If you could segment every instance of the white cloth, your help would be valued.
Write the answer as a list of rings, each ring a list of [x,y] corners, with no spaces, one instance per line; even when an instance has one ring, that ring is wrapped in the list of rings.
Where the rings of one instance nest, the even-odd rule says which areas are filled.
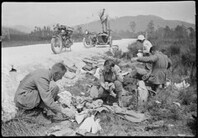
[[[143,45],[143,53],[150,53],[150,49],[152,46],[151,42],[147,41],[149,40],[144,40]]]

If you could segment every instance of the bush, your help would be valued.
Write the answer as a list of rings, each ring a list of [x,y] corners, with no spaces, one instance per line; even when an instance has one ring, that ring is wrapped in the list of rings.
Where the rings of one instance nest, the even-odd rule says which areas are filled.
[[[167,89],[162,90],[155,96],[150,99],[149,100],[146,106],[146,107],[149,112],[153,117],[153,119],[158,120],[166,119],[170,119],[179,120],[183,118],[182,110],[176,105],[172,103],[179,100],[177,100],[177,98],[178,93],[177,92],[172,90],[171,88],[167,88]],[[161,103],[156,103],[156,101],[158,101]]]
[[[186,105],[190,105],[192,103],[197,103],[197,89],[192,87],[187,87],[189,88],[180,91],[178,98],[180,100],[181,104]]]
[[[175,55],[179,55],[180,53],[180,49],[179,45],[178,45],[175,43],[171,45],[168,49],[169,52],[171,56]]]
[[[130,54],[134,57],[135,57],[138,52],[139,49],[143,49],[142,48],[139,44],[138,46],[138,43],[134,43],[129,45],[128,44],[128,49]]]

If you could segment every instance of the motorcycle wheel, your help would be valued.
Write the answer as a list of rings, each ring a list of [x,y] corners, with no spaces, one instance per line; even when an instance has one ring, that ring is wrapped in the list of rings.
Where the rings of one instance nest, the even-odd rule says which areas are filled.
[[[61,37],[53,37],[51,40],[51,48],[54,54],[58,54],[62,52],[63,46],[62,40]]]
[[[85,38],[87,37],[83,38],[83,45],[87,48],[93,47],[93,46],[92,42],[90,38]]]

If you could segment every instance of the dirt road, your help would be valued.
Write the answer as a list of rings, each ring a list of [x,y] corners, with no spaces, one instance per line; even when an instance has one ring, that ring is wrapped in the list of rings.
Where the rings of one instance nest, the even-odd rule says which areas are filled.
[[[26,70],[33,67],[37,68],[34,66],[40,66],[51,67],[51,65],[55,63],[53,62],[64,60],[65,63],[69,65],[76,64],[77,67],[80,67],[80,63],[81,59],[85,57],[89,57],[93,55],[97,55],[98,53],[102,54],[106,51],[108,51],[109,47],[97,48],[85,48],[82,43],[74,43],[72,46],[72,51],[70,52],[67,51],[60,54],[55,54],[51,51],[50,44],[42,44],[19,47],[2,48],[2,56],[3,72],[7,72],[7,70],[11,68],[11,65],[14,65],[15,68],[19,70],[23,71],[24,66]],[[135,41],[135,39],[123,39],[121,40],[117,40],[113,41],[113,45],[119,45],[120,48],[124,51],[128,50],[127,49],[128,44],[129,44]]]

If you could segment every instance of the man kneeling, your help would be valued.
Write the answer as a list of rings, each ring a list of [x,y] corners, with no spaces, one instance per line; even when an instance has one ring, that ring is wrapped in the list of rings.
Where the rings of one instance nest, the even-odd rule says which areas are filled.
[[[52,66],[52,69],[46,70],[48,69],[39,69],[32,72],[25,76],[23,80],[21,81],[15,94],[14,101],[17,107],[21,109],[28,110],[38,107],[42,108],[45,107],[53,112],[57,115],[65,115],[71,117],[75,116],[74,115],[74,114],[70,112],[68,112],[69,110],[62,107],[62,106],[54,101],[58,100],[58,96],[57,95],[59,91],[59,88],[56,84],[55,86],[51,88],[50,86],[50,82],[53,81],[57,81],[61,79],[67,71],[66,66],[62,63],[57,63]]]

